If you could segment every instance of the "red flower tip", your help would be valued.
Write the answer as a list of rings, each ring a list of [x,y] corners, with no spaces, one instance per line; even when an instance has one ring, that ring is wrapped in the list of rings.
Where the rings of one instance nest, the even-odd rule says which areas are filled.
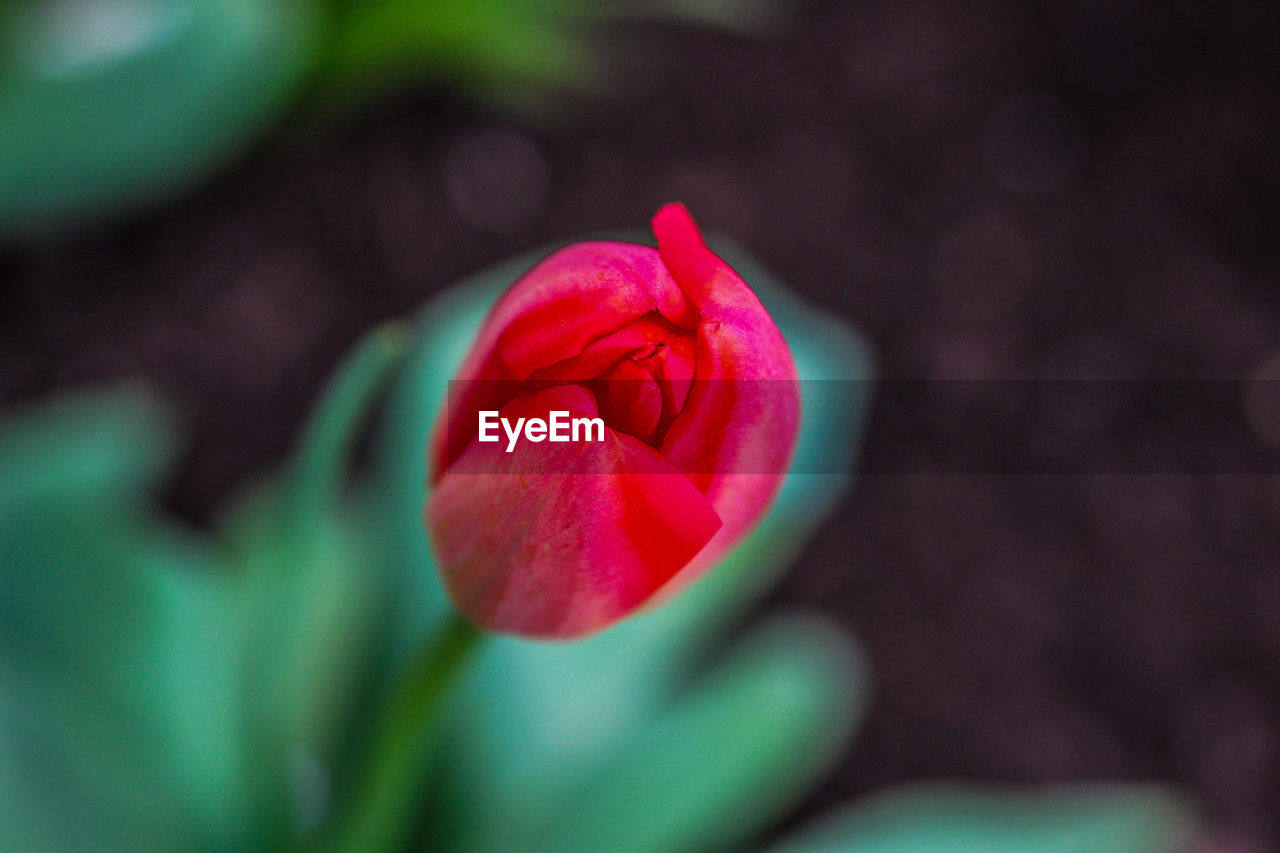
[[[701,232],[687,208],[680,202],[665,204],[652,218],[652,228],[657,239],[660,256],[681,289],[696,305],[704,305],[709,289],[719,283],[720,274],[727,266],[707,246]]]

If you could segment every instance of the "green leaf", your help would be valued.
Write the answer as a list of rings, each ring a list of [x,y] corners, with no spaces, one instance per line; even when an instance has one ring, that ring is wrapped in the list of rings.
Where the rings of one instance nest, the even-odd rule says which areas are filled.
[[[423,511],[426,496],[428,436],[448,392],[448,383],[455,374],[491,303],[534,260],[526,256],[469,279],[433,300],[422,310],[411,331],[412,346],[391,389],[378,422],[370,474],[361,487],[359,518],[379,548],[378,562],[387,569],[380,605],[388,611],[380,654],[391,666],[404,661],[420,641],[440,627],[448,608],[425,529]]]
[[[237,704],[235,656],[225,647],[231,624],[228,591],[212,553],[201,543],[178,530],[147,522],[128,511],[87,513],[80,506],[35,501],[0,512],[0,686],[4,707],[0,722],[0,786],[21,799],[21,817],[1,829],[73,843],[78,834],[104,833],[99,849],[117,837],[123,850],[240,842],[247,802],[241,784],[241,712]],[[27,849],[0,836],[0,849]]]
[[[581,784],[532,849],[550,851],[591,851],[601,849],[639,853],[718,848],[746,841],[767,824],[839,756],[842,743],[866,705],[866,666],[842,632],[816,620],[793,618],[767,624],[743,640],[669,709]]]
[[[0,6],[0,159],[0,238],[29,235],[127,210],[174,193],[242,152],[287,106],[313,65],[320,27],[315,4],[306,0],[17,0]]]
[[[998,853],[1175,853],[1189,848],[1195,820],[1191,809],[1168,790],[1150,786],[1110,784],[1052,788],[1038,792],[1016,791],[959,783],[938,782],[909,786],[862,799],[843,814],[823,820],[770,848],[777,853]]]
[[[175,442],[169,415],[152,395],[140,386],[128,385],[83,391],[7,412],[0,424],[0,512],[36,499],[87,505],[118,505],[123,502],[140,507],[172,456]]]
[[[788,0],[489,0],[363,0],[359,2],[335,2],[336,10],[323,81],[329,91],[355,95],[407,81],[449,85],[513,112],[536,115],[552,112],[556,96],[607,92],[627,63],[609,53],[619,48],[601,38],[607,27],[634,27],[636,22],[684,21],[758,35],[774,30],[787,17]]]
[[[254,721],[255,750],[254,787],[270,822],[280,823],[285,834],[306,829],[322,817],[327,804],[312,798],[290,804],[281,797],[294,786],[293,771],[321,770],[343,745],[354,709],[354,697],[376,625],[376,594],[386,582],[380,560],[361,524],[347,513],[346,487],[352,464],[351,457],[359,429],[404,356],[408,343],[401,328],[389,325],[368,335],[341,367],[318,404],[282,477],[251,490],[229,513],[221,528],[235,568],[249,709]]]
[[[605,15],[604,4],[589,0],[443,0],[427,3],[409,0],[370,0],[341,4],[336,14],[331,42],[326,55],[325,83],[331,91],[348,94],[396,85],[402,81],[445,83],[462,88],[472,95],[500,102],[506,107],[526,112],[542,104],[550,91],[594,89],[608,70],[598,52],[590,45],[583,24]]]
[[[362,340],[328,386],[301,438],[289,471],[282,507],[288,522],[306,526],[313,518],[338,507],[350,473],[351,457],[358,431],[386,386],[407,355],[410,344],[407,329],[398,324],[388,324],[373,331]]]
[[[82,758],[52,730],[47,700],[23,695],[24,688],[0,679],[0,801],[6,806],[0,812],[0,846],[7,850],[157,850],[167,827],[150,826],[144,832],[142,822],[102,797],[95,777],[86,775],[84,765],[93,758]]]
[[[316,750],[321,755],[333,749],[352,688],[358,681],[357,662],[361,659],[373,618],[373,552],[362,532],[336,514],[314,517],[305,533],[288,527],[272,512],[257,537],[245,538],[233,558],[246,645],[246,665],[256,722],[268,731],[272,749],[281,750],[281,766],[296,752]]]
[[[426,440],[459,364],[489,305],[521,270],[522,259],[475,278],[433,300],[420,314],[411,329],[411,345],[388,394],[377,425],[370,469],[349,512],[351,523],[363,531],[371,550],[361,571],[369,590],[368,610],[376,615],[356,667],[363,679],[345,721],[335,724],[339,741],[331,766],[337,796],[342,796],[355,781],[351,776],[391,685],[392,678],[427,638],[439,631],[452,611],[444,594],[427,538],[422,514],[426,491]]]

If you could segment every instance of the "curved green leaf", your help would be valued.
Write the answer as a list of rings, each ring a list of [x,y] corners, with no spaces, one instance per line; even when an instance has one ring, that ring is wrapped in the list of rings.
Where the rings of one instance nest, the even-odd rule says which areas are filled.
[[[301,0],[16,0],[0,8],[0,238],[31,234],[136,207],[175,192],[241,152],[287,105],[312,65],[320,33],[316,3]]]
[[[81,506],[33,501],[0,513],[0,692],[5,697],[0,722],[0,788],[9,788],[24,806],[7,805],[20,812],[4,830],[39,834],[71,844],[77,833],[104,833],[99,849],[117,837],[123,850],[241,842],[247,805],[242,785],[242,712],[236,701],[236,661],[227,646],[231,625],[228,587],[217,571],[214,555],[191,537],[122,512],[85,512]],[[0,849],[31,849],[2,837]],[[64,843],[50,843],[36,849],[60,849]]]
[[[581,783],[532,849],[560,853],[606,849],[620,853],[663,853],[674,850],[717,849],[747,841],[771,821],[840,755],[842,745],[867,703],[867,667],[847,637],[837,629],[814,619],[778,619],[752,632],[647,728]]]
[[[1194,822],[1190,808],[1168,790],[1134,785],[1109,784],[1052,788],[1039,792],[1006,790],[961,783],[935,782],[902,788],[864,798],[842,815],[827,818],[769,849],[778,853],[1020,853],[1178,853],[1189,848]]]
[[[347,515],[347,489],[356,439],[385,386],[404,357],[408,342],[398,326],[385,326],[367,335],[341,366],[317,404],[282,475],[249,491],[228,513],[221,528],[235,575],[245,695],[253,726],[254,747],[253,784],[264,821],[286,834],[307,830],[324,816],[324,796],[304,796],[294,777],[308,772],[313,780],[344,746],[350,716],[358,712],[354,696],[362,682],[361,668],[378,627],[377,596],[384,582],[380,556],[360,523]]]
[[[139,386],[128,385],[69,393],[55,399],[6,411],[0,426],[0,511],[34,501],[117,506],[124,503],[140,507],[148,490],[155,484],[174,452],[175,442],[170,415],[155,397]]]

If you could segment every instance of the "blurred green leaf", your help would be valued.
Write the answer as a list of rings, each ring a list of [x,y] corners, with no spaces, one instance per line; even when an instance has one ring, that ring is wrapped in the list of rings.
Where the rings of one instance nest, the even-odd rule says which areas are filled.
[[[168,419],[151,396],[135,386],[74,394],[8,414],[0,424],[0,641],[0,784],[10,817],[0,830],[0,849],[79,847],[134,849],[166,843],[209,843],[242,837],[244,793],[240,785],[241,713],[236,701],[234,656],[225,645],[231,629],[229,589],[215,553],[184,530],[156,521],[147,496],[174,448]]]
[[[427,439],[453,378],[489,306],[506,286],[533,261],[526,256],[472,278],[432,300],[420,313],[412,330],[412,346],[388,395],[377,426],[371,471],[360,488],[359,519],[379,545],[379,562],[386,570],[381,606],[388,611],[381,654],[394,665],[403,662],[423,639],[439,628],[448,610],[423,521],[427,476]]]
[[[336,731],[357,677],[357,663],[364,653],[373,619],[370,565],[375,554],[360,531],[332,512],[312,518],[305,532],[280,523],[278,515],[273,510],[263,515],[258,534],[244,537],[233,555],[241,623],[245,637],[245,664],[251,710],[264,736],[263,753],[277,753],[272,759],[277,774],[303,754],[323,755],[335,746]]]
[[[634,26],[636,22],[671,20],[714,26],[758,36],[782,24],[790,4],[784,0],[479,0],[338,0],[323,74],[325,90],[350,95],[407,81],[445,84],[515,113],[539,115],[552,111],[557,95],[603,93],[613,88],[628,58],[610,53],[610,44],[602,37],[608,26]]]
[[[364,529],[347,515],[345,490],[357,435],[409,345],[400,327],[386,326],[368,335],[341,366],[313,413],[283,475],[250,491],[229,513],[221,529],[235,569],[249,707],[255,725],[256,790],[288,834],[307,829],[321,818],[328,803],[314,801],[288,802],[282,797],[296,786],[291,773],[321,772],[342,743],[360,674],[376,629],[375,595],[384,576]]]
[[[0,9],[0,240],[15,240],[118,214],[170,197],[239,155],[311,86],[322,98],[350,99],[403,84],[442,84],[520,115],[553,113],[559,95],[608,92],[626,63],[600,38],[606,24],[625,25],[640,20],[683,20],[760,35],[785,20],[788,0],[275,0],[7,0]]]
[[[825,819],[769,849],[781,853],[1176,853],[1189,848],[1194,824],[1192,810],[1165,788],[1114,784],[1051,788],[1038,793],[998,789],[960,783],[939,782],[914,785],[864,798],[843,814]]]
[[[121,839],[122,849],[177,848],[242,840],[246,802],[241,784],[242,717],[237,703],[235,654],[226,648],[230,624],[229,593],[211,552],[181,531],[152,524],[125,510],[89,512],[82,506],[34,500],[0,515],[0,693],[6,697],[0,724],[0,786],[21,797],[27,829],[60,841],[41,848],[73,845],[75,832]],[[25,849],[0,837],[0,849]]]
[[[0,512],[37,500],[93,505],[128,503],[140,507],[172,456],[175,443],[169,413],[144,388],[129,385],[67,394],[48,402],[8,411],[0,425]]]
[[[746,841],[765,826],[840,755],[840,748],[866,702],[867,668],[843,632],[819,621],[794,618],[774,620],[735,645],[729,654],[596,773],[584,779],[532,849],[550,851],[632,851],[636,853],[719,848]]]
[[[286,107],[313,64],[321,30],[316,3],[305,0],[13,0],[0,6],[0,238],[26,235],[125,210],[170,195],[240,153]]]
[[[359,429],[368,419],[376,402],[407,355],[410,345],[407,329],[399,324],[387,324],[374,330],[360,341],[329,384],[305,428],[287,474],[282,507],[286,523],[305,525],[315,516],[338,507],[351,474],[352,454]]]
[[[355,781],[347,776],[364,748],[395,675],[427,638],[438,632],[452,611],[443,592],[422,517],[426,488],[426,440],[452,378],[491,301],[521,270],[521,258],[484,279],[474,279],[475,287],[462,286],[436,298],[421,312],[412,329],[411,348],[401,366],[378,419],[370,469],[350,510],[351,523],[363,531],[374,549],[362,570],[372,589],[369,610],[374,615],[370,643],[358,666],[362,681],[349,716],[339,734],[339,750],[331,764],[339,788]]]
[[[391,86],[405,80],[446,83],[524,113],[543,105],[550,89],[590,90],[596,87],[608,68],[584,37],[583,25],[604,13],[605,4],[575,0],[437,0],[427,3],[416,0],[368,0],[338,4],[324,71],[325,87],[340,93],[361,94],[371,88]]]

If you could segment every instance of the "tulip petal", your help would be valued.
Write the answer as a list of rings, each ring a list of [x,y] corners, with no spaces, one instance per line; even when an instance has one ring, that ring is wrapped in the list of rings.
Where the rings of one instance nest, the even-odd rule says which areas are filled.
[[[713,542],[682,575],[683,580],[695,577],[728,549],[759,516],[781,485],[798,431],[800,404],[795,368],[789,348],[766,309],[744,281],[706,245],[694,221],[683,204],[665,205],[652,220],[661,257],[682,290],[698,308],[701,316],[696,343],[694,385],[682,411],[665,434],[661,453],[688,476],[713,504],[725,523]],[[718,441],[706,441],[708,435],[722,436]],[[677,581],[671,592],[684,585]]]
[[[751,288],[729,266],[707,246],[698,227],[684,205],[676,203],[662,207],[651,221],[659,246],[659,252],[664,265],[685,295],[697,309],[701,318],[700,332],[708,323],[732,323],[748,330],[762,332],[765,336],[760,343],[771,345],[761,352],[760,368],[775,362],[776,351],[772,344],[785,344],[766,310]],[[788,368],[789,356],[785,363],[776,362],[780,374],[761,375],[757,378],[794,378],[794,367]]]
[[[721,522],[714,509],[689,480],[651,448],[629,436],[607,430],[604,443],[518,444],[509,455],[503,443],[473,442],[439,481],[428,503],[427,517],[451,597],[466,617],[497,632],[563,639],[598,630],[636,610],[710,542]],[[567,409],[575,416],[595,414],[589,394],[577,386],[561,386],[521,395],[502,411],[504,417],[544,416],[551,409]],[[606,463],[611,473],[596,473]]]
[[[697,326],[698,313],[671,277],[656,249],[634,244],[598,241],[578,243],[553,253],[520,277],[495,303],[455,378],[464,383],[455,408],[465,412],[494,408],[506,400],[485,399],[505,382],[522,381],[537,372],[579,357],[595,343],[614,334],[654,311],[675,325],[691,329]],[[456,430],[438,427],[430,442],[433,480],[461,453],[469,436]]]
[[[458,377],[462,379],[524,379],[536,370],[578,355],[593,341],[654,310],[672,322],[690,329],[697,323],[697,313],[669,273],[657,251],[647,246],[609,242],[583,242],[564,248],[542,261],[517,281],[495,305]]]
[[[594,378],[620,359],[637,351],[654,348],[656,344],[689,348],[688,357],[692,361],[692,333],[674,326],[652,312],[610,334],[597,338],[574,357],[539,370],[530,376],[531,380],[553,382],[574,382]]]

